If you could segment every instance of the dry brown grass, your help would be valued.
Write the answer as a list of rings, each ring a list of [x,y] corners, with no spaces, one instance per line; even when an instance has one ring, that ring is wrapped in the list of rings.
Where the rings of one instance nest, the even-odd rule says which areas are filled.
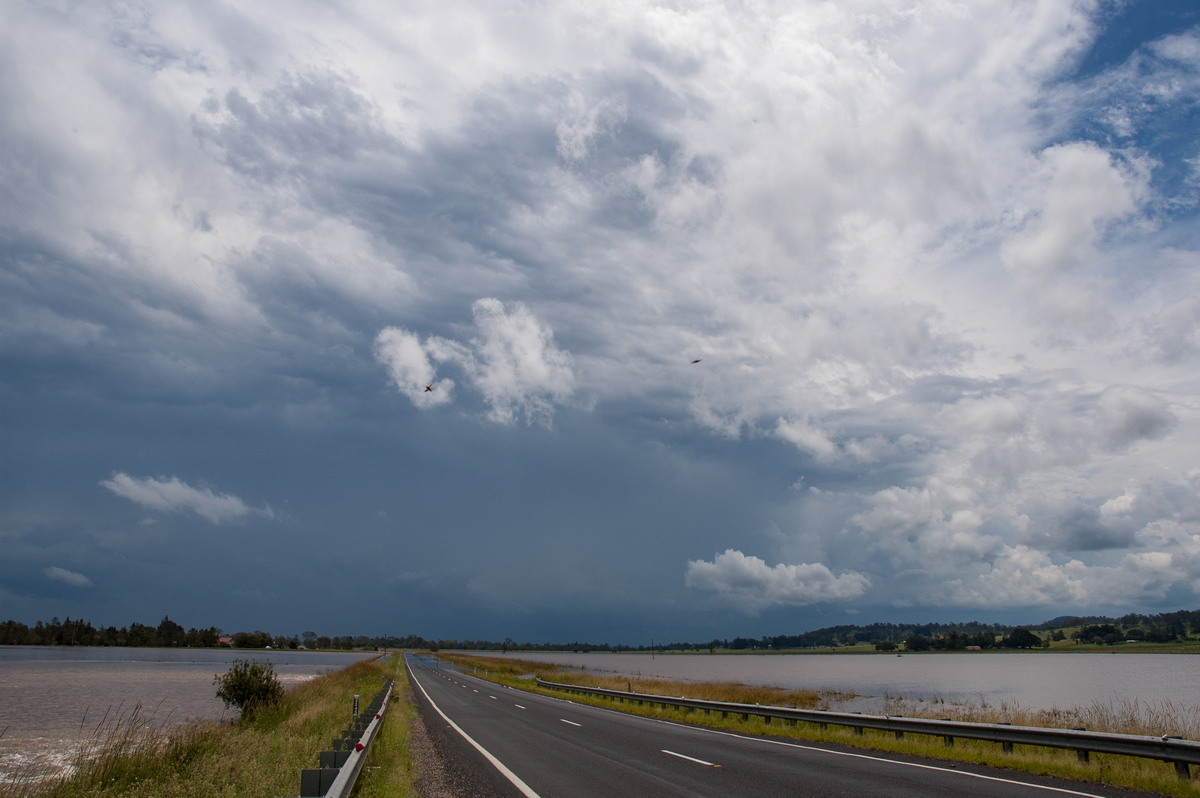
[[[1195,740],[1200,739],[1200,707],[1169,701],[1151,703],[1135,700],[1096,702],[1087,705],[1062,708],[1037,709],[1025,708],[1013,703],[1003,702],[996,706],[984,703],[966,704],[921,701],[913,702],[898,698],[890,698],[885,701],[885,714],[913,717],[946,718],[958,721],[984,723],[1008,723],[1013,725],[1050,728],[1081,729],[1100,732],[1155,736],[1169,735]]]
[[[441,654],[442,658],[449,660],[468,670],[474,667],[485,670],[495,678],[509,678],[519,682],[532,680],[535,676],[547,681],[568,682],[577,685],[676,697],[687,697],[705,700],[794,707],[809,709],[823,709],[847,696],[833,691],[799,690],[731,682],[693,682],[617,674],[594,674],[578,669],[554,664],[503,658],[450,654]]]

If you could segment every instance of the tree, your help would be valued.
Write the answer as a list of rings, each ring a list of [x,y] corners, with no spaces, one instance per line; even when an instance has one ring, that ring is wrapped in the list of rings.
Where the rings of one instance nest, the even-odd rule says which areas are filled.
[[[158,646],[165,647],[173,647],[183,644],[185,635],[185,630],[181,625],[173,621],[165,615],[156,630],[156,642]]]
[[[912,635],[905,640],[904,646],[906,651],[929,651],[932,645],[931,640],[921,635]]]
[[[237,632],[232,636],[234,646],[238,648],[265,648],[271,645],[273,638],[269,633],[259,630],[252,632]]]
[[[237,707],[241,712],[243,718],[251,718],[259,711],[278,702],[283,694],[283,688],[276,675],[272,663],[238,659],[233,661],[229,670],[224,675],[214,675],[213,683],[218,687],[216,694],[228,707]]]
[[[1012,648],[1026,649],[1038,647],[1042,647],[1042,639],[1025,628],[1017,627],[1002,641],[1004,646]]]

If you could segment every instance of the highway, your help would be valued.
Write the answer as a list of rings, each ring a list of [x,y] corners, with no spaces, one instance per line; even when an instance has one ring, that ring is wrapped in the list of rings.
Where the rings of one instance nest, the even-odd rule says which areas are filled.
[[[771,738],[746,736],[657,720],[511,689],[452,669],[431,659],[408,657],[411,686],[433,738],[461,780],[471,782],[470,794],[488,798],[503,796],[597,798],[620,796],[710,796],[714,798],[789,796],[928,796],[1000,798],[1054,798],[1058,796],[1096,796],[1128,798],[1147,794],[993,769]]]

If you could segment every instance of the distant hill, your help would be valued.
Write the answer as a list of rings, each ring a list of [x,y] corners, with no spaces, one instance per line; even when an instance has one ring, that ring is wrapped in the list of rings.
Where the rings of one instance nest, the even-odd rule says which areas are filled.
[[[930,641],[933,648],[964,648],[969,646],[992,647],[1018,629],[1047,633],[1059,639],[1071,638],[1087,642],[1111,642],[1130,639],[1160,642],[1177,640],[1200,634],[1200,610],[1182,610],[1157,615],[1129,614],[1115,618],[1104,616],[1060,616],[1036,625],[983,624],[978,622],[954,623],[838,625],[792,635],[765,636],[757,639],[741,638],[711,641],[710,647],[736,650],[835,647],[882,643],[903,644],[915,638]]]
[[[265,632],[240,632],[225,637],[219,628],[185,629],[165,616],[157,627],[135,623],[127,627],[96,627],[84,620],[38,621],[33,627],[11,620],[0,623],[0,645],[159,646],[199,647],[225,645],[244,648],[408,648],[520,651],[630,651],[769,650],[844,647],[866,644],[882,648],[903,646],[906,650],[959,650],[969,648],[1026,648],[1063,640],[1107,644],[1129,641],[1168,642],[1200,636],[1200,610],[1182,610],[1154,615],[1128,614],[1119,617],[1062,615],[1036,625],[1017,626],[976,622],[956,623],[875,623],[864,625],[838,625],[800,633],[748,638],[716,639],[706,642],[676,642],[634,646],[591,642],[529,642],[474,640],[431,640],[418,636],[328,637],[305,631],[302,642],[298,637],[273,636]]]

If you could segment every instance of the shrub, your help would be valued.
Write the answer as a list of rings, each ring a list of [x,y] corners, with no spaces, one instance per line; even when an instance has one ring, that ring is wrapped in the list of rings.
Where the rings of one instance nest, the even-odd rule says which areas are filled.
[[[229,669],[224,675],[215,675],[213,682],[218,688],[216,694],[218,698],[222,699],[227,707],[237,707],[245,718],[251,718],[261,709],[276,704],[283,695],[283,689],[275,673],[273,663],[235,659]]]

